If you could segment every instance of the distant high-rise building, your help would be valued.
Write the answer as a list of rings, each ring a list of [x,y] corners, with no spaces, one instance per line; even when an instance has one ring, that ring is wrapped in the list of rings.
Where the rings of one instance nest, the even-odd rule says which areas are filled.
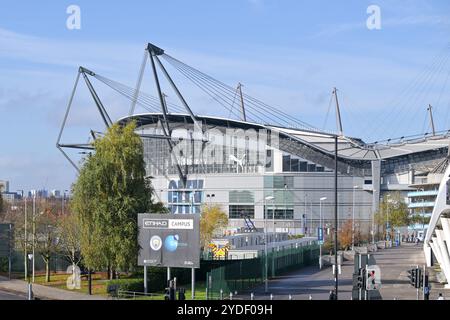
[[[52,190],[51,191],[51,196],[52,196],[56,198],[62,197],[61,196],[61,191],[59,190],[54,189]]]
[[[0,193],[7,192],[9,192],[9,181],[4,180],[0,180]]]
[[[44,189],[38,190],[33,189],[29,191],[28,194],[29,197],[44,198],[48,198],[49,194],[49,192],[48,191]]]

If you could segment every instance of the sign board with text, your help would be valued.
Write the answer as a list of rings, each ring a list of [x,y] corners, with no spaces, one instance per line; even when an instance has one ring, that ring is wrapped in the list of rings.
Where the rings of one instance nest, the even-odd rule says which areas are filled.
[[[163,267],[196,268],[200,268],[200,248],[199,215],[195,214],[138,214],[138,219],[139,235],[138,237],[140,248],[138,260],[138,265],[156,266]]]

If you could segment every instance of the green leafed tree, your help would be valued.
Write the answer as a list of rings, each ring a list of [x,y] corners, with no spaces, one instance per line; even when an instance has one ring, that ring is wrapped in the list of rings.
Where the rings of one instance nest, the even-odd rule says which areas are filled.
[[[411,223],[410,219],[407,205],[399,192],[392,192],[382,198],[378,212],[375,213],[375,222],[384,229],[385,229],[388,221],[391,228],[391,232],[393,232],[393,229],[397,227],[407,226]],[[393,235],[391,233],[391,240]]]
[[[137,221],[137,214],[151,211],[154,206],[161,208],[161,204],[153,204],[151,183],[146,177],[142,140],[134,131],[136,127],[135,122],[131,122],[125,126],[114,125],[110,127],[104,137],[95,140],[94,145],[95,152],[86,158],[83,164],[78,178],[73,187],[73,197],[71,204],[72,211],[77,214],[80,225],[81,240],[80,245],[84,265],[91,269],[108,269],[112,279],[117,269],[126,271],[135,266],[139,249],[137,241],[138,230]]]

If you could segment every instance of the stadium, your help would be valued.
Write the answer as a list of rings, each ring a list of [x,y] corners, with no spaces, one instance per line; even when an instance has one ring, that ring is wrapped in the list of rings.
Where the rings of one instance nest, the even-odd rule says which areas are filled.
[[[143,140],[147,173],[151,178],[156,195],[174,214],[198,214],[203,204],[219,204],[228,215],[231,230],[251,225],[261,229],[269,219],[268,230],[315,236],[320,223],[330,230],[334,216],[334,182],[335,152],[337,152],[338,190],[338,216],[340,224],[354,218],[358,231],[375,234],[374,212],[378,210],[381,198],[388,192],[399,191],[406,199],[408,192],[412,192],[417,181],[447,159],[450,131],[428,133],[422,135],[369,143],[343,134],[337,90],[332,91],[336,107],[337,132],[329,132],[317,129],[242,92],[240,84],[233,88],[166,54],[162,48],[147,44],[136,87],[131,88],[81,67],[75,85],[57,143],[58,147],[72,164],[77,167],[64,150],[68,148],[91,149],[91,144],[64,144],[61,139],[76,88],[82,75],[106,128],[113,123],[89,79],[95,79],[131,100],[130,113],[117,121],[122,125],[134,119],[138,126],[136,130]],[[171,77],[162,60],[171,65],[207,95],[229,111],[230,117],[195,114]],[[141,91],[141,85],[147,61],[151,63],[153,79],[157,90],[157,98]],[[162,77],[171,88],[182,104],[168,103],[161,88]],[[135,113],[136,105],[144,108],[149,112]],[[429,208],[423,214],[430,217],[431,212]]]

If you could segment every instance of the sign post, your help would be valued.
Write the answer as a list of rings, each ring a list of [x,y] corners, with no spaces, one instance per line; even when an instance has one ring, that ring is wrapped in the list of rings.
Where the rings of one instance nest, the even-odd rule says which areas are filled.
[[[144,288],[147,288],[147,266],[152,266],[168,268],[188,268],[192,269],[192,298],[195,298],[195,268],[200,268],[200,244],[199,221],[199,216],[195,214],[190,215],[170,214],[153,214],[143,213],[138,215],[138,220],[139,234],[138,239],[140,248],[138,259],[138,266],[144,266]]]

